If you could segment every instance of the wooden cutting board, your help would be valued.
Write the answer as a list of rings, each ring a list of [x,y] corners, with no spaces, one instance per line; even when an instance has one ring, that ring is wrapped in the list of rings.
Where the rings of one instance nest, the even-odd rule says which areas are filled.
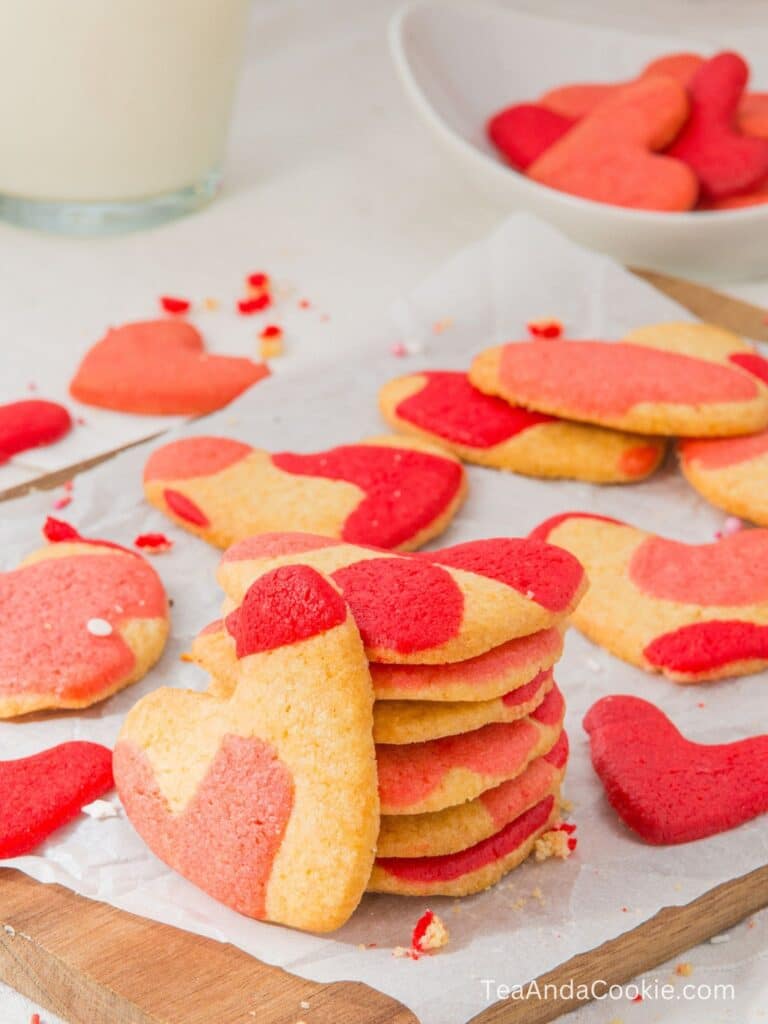
[[[73,1024],[331,1024],[419,1024],[416,1017],[397,1001],[361,983],[315,984],[258,961],[234,947],[152,922],[78,896],[56,885],[45,886],[11,869],[0,869],[0,979]],[[599,980],[620,985],[720,933],[768,904],[768,865],[715,888],[687,905],[665,908],[648,921],[593,950],[586,951],[537,979],[539,990],[574,980],[574,988]],[[633,271],[701,318],[756,339],[768,341],[766,311],[692,283],[652,272]],[[471,1024],[544,1024],[575,1008],[581,1002],[575,998],[498,1002],[473,1018]],[[110,457],[115,452],[40,479],[31,486],[52,487]],[[18,496],[32,488],[28,484],[0,494],[0,500]]]

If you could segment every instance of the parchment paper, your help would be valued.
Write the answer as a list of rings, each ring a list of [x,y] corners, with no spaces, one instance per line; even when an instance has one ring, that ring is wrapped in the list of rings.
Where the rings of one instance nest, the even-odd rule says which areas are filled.
[[[123,816],[102,820],[83,817],[51,838],[35,855],[6,862],[45,882],[58,882],[115,906],[235,944],[262,959],[316,980],[360,979],[402,1000],[427,1024],[460,1024],[488,1004],[487,978],[510,985],[524,981],[652,916],[663,905],[687,902],[714,885],[759,866],[768,860],[768,818],[704,841],[670,848],[650,848],[628,833],[608,807],[590,765],[581,720],[588,707],[604,693],[633,693],[660,704],[689,738],[721,743],[764,729],[768,715],[765,678],[752,677],[695,687],[680,687],[627,666],[572,632],[556,676],[567,700],[572,757],[565,789],[578,827],[579,850],[568,862],[527,863],[490,892],[462,901],[366,897],[350,923],[328,939],[251,921],[227,910],[170,871],[149,852]],[[399,302],[363,358],[327,363],[321,373],[276,375],[223,412],[179,429],[180,434],[221,433],[269,448],[307,451],[384,432],[375,407],[377,387],[389,377],[424,367],[462,368],[478,348],[525,336],[525,321],[546,315],[562,318],[571,336],[616,337],[639,324],[686,316],[678,307],[606,259],[581,250],[542,225],[522,216],[511,219],[492,237],[463,252]],[[173,636],[159,665],[140,683],[85,713],[0,724],[0,751],[3,759],[27,755],[66,739],[85,738],[112,745],[125,713],[139,697],[161,684],[205,688],[203,673],[177,660],[199,628],[215,617],[221,596],[212,577],[219,553],[171,525],[143,502],[140,481],[146,449],[127,452],[77,480],[76,499],[65,514],[86,534],[130,544],[139,532],[160,528],[176,538],[174,551],[155,560],[173,601]],[[470,467],[471,497],[440,544],[503,534],[524,534],[545,517],[569,509],[584,509],[616,516],[672,537],[693,541],[711,540],[725,517],[690,490],[671,460],[649,483],[627,487],[601,487],[565,482],[545,482]],[[2,569],[10,568],[39,543],[39,528],[50,507],[49,495],[35,495],[4,505],[0,532]],[[408,944],[411,928],[427,903],[444,916],[452,931],[451,945],[437,955],[415,962],[392,957],[392,947]],[[395,340],[422,351],[400,360],[389,351]]]

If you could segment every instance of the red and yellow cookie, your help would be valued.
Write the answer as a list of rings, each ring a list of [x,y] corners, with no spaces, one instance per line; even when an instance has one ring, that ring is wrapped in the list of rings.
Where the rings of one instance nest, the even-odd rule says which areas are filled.
[[[459,461],[437,448],[402,438],[382,437],[313,454],[271,453],[234,440],[218,437],[192,437],[166,444],[151,455],[143,472],[146,499],[180,525],[218,547],[226,547],[253,534],[278,529],[307,530],[355,543],[407,550],[417,548],[446,529],[466,494],[466,479]]]
[[[713,504],[732,514],[749,520],[763,526],[768,526],[768,430],[756,434],[736,438],[688,439],[679,443],[678,450],[681,469],[689,483],[704,497]]]
[[[570,550],[584,565],[592,583],[588,592],[573,616],[573,624],[592,640],[626,661],[653,672],[660,672],[677,681],[691,683],[752,673],[768,666],[768,531],[755,529],[741,532],[713,543],[694,545],[663,538],[620,522],[584,513],[567,513],[544,522],[533,534]]]
[[[395,379],[384,385],[379,394],[380,409],[386,421],[397,430],[435,442],[467,462],[538,477],[563,477],[599,483],[631,482],[645,478],[656,469],[664,456],[665,443],[659,439],[623,433],[589,425],[571,422],[516,406],[473,387],[465,373],[452,371],[427,371]]]
[[[647,346],[741,368],[768,384],[768,361],[755,347],[748,344],[737,334],[709,323],[681,321],[647,325],[629,332],[624,338],[625,342]]]
[[[438,702],[434,701],[399,701],[377,700],[374,709],[374,738],[377,743],[390,744],[411,744],[469,732],[491,723],[510,723],[528,716],[542,703],[554,684],[552,669],[538,673],[530,682],[494,699],[483,701]]]
[[[0,719],[46,709],[88,707],[143,677],[162,654],[169,628],[168,605],[163,585],[154,569],[139,555],[108,542],[88,541],[75,535],[71,539],[53,543],[28,556],[17,569],[0,574]]]
[[[480,794],[473,800],[427,814],[382,816],[377,848],[378,858],[392,857],[396,858],[441,856],[466,849],[492,836],[533,806],[548,796],[557,794],[567,767],[568,741],[564,731],[554,746],[547,754],[532,761],[520,775]]]
[[[550,751],[560,736],[565,709],[561,693],[555,685],[542,703],[529,717],[507,724],[491,724],[466,733],[420,743],[404,745],[377,744],[376,749],[382,815],[409,815],[433,812],[471,800],[483,792],[521,774],[532,761]]]
[[[563,622],[577,604],[587,584],[580,562],[563,550],[536,540],[503,538],[471,542],[418,555],[397,555],[304,533],[279,533],[254,536],[230,548],[224,555],[217,576],[229,599],[237,605],[254,579],[277,566],[301,561],[333,577],[349,604],[371,661],[393,663],[440,664],[472,658],[512,639],[546,629]]]
[[[768,426],[768,390],[756,377],[733,365],[636,342],[565,341],[555,340],[547,342],[516,342],[483,351],[473,362],[469,377],[474,385],[484,392],[540,412],[618,429],[650,434],[693,436],[729,436],[756,432]]]
[[[117,787],[129,818],[153,851],[164,861],[210,895],[245,915],[313,931],[329,931],[344,923],[357,906],[369,877],[379,822],[375,756],[372,735],[372,685],[358,630],[336,586],[309,567],[293,565],[276,569],[253,582],[232,620],[239,667],[237,686],[226,697],[171,688],[161,688],[142,699],[129,714],[115,750],[114,767]]]
[[[409,858],[377,857],[368,886],[369,891],[395,894],[428,896],[441,895],[457,897],[473,894],[488,888],[521,863],[533,852],[537,840],[560,820],[557,797],[549,795],[489,838],[458,852],[442,856]]]

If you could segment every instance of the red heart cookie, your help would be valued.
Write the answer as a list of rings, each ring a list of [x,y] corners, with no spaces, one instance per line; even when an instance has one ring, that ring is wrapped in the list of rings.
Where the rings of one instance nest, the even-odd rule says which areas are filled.
[[[751,374],[736,366],[650,345],[624,341],[610,343],[582,340],[552,342],[516,342],[486,350],[474,359],[470,373],[471,382],[485,393],[504,397],[508,402],[579,421],[650,434],[693,436],[727,436],[751,433],[768,426],[768,389]]]
[[[617,521],[580,513],[567,513],[543,522],[533,534],[565,548],[582,561],[590,580],[590,589],[573,616],[573,623],[592,640],[630,663],[682,682],[692,683],[755,672],[768,665],[768,530],[746,530],[711,544],[686,544],[657,536]]]
[[[578,601],[587,583],[578,561],[558,548],[535,541],[504,538],[472,542],[419,555],[396,555],[305,533],[261,534],[235,545],[224,554],[217,577],[227,596],[237,605],[254,579],[281,564],[301,562],[332,576],[351,608],[370,659],[379,662],[442,664],[471,658],[516,637],[542,631],[563,621]]]
[[[201,335],[190,323],[175,318],[131,323],[112,329],[86,353],[70,385],[70,392],[74,398],[86,404],[131,413],[163,415],[191,415],[207,413],[223,407],[269,373],[268,367],[247,358],[213,355],[206,352]]]
[[[688,103],[685,88],[672,78],[651,77],[630,85],[602,103],[529,166],[527,173],[532,179],[549,187],[599,202],[638,209],[680,211],[691,209],[695,204],[698,192],[697,177],[683,161],[655,152],[665,148],[679,132],[688,114]]]
[[[222,548],[256,533],[278,529],[310,530],[357,543],[407,550],[422,545],[446,528],[467,492],[464,471],[456,459],[437,448],[399,438],[376,438],[366,443],[341,446],[314,454],[270,453],[227,438],[193,437],[161,446],[149,457],[143,477],[147,499],[185,528]]]
[[[511,165],[519,170],[525,170],[555,142],[568,132],[575,123],[575,119],[566,117],[537,104],[525,103],[503,109],[490,119],[486,128],[489,139]]]
[[[0,464],[19,453],[34,448],[51,444],[59,440],[68,433],[72,425],[70,414],[65,408],[57,403],[43,400],[24,400],[0,406]]]
[[[343,924],[358,904],[370,873],[379,821],[375,759],[372,735],[372,687],[360,636],[336,587],[309,567],[291,564],[262,576],[248,589],[237,615],[231,618],[239,661],[237,682],[226,697],[171,688],[160,688],[142,699],[128,715],[114,753],[115,781],[129,818],[152,850],[165,862],[212,896],[245,915],[315,931],[328,931]]]
[[[87,707],[144,676],[161,655],[169,629],[166,593],[157,574],[141,556],[107,542],[76,538],[51,544],[27,557],[18,568],[0,575],[0,719],[43,709]]]
[[[470,383],[466,374],[452,371],[430,371],[398,378],[384,385],[379,393],[380,408],[385,419],[397,429],[439,444],[465,461],[533,476],[574,478],[599,483],[636,481],[650,474],[659,464],[665,453],[665,443],[657,439],[622,433],[566,421],[510,404],[502,399],[482,393]]]
[[[703,62],[703,58],[694,53],[674,53],[656,59],[648,64],[638,78],[629,82],[576,84],[558,87],[545,93],[538,102],[543,106],[565,117],[579,119],[591,113],[600,105],[633,82],[656,76],[662,76],[676,79],[682,86],[687,86],[692,76]]]
[[[726,831],[768,811],[768,735],[756,736],[736,742],[712,745],[696,743],[685,738],[656,706],[633,696],[607,696],[593,705],[582,723],[590,738],[592,763],[605,788],[610,803],[624,823],[650,844],[672,844],[688,842]]]
[[[695,72],[688,86],[691,103],[690,117],[680,134],[667,152],[669,156],[685,162],[696,174],[704,198],[717,200],[752,190],[768,176],[768,140],[742,134],[736,123],[736,113],[750,73],[746,62],[736,53],[723,52],[708,60]]]
[[[0,762],[0,793],[2,797],[2,813],[0,817],[0,859],[16,857],[30,852],[56,830],[76,817],[84,806],[113,788],[112,765],[112,751],[100,745],[81,740],[61,744],[34,755],[16,760]]]

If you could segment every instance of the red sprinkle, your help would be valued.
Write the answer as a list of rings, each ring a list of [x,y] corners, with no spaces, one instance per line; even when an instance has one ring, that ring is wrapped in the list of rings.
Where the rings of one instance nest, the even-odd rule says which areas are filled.
[[[264,327],[260,334],[261,339],[277,338],[282,336],[283,332],[281,327],[277,325],[271,324]]]
[[[303,298],[298,301],[298,307],[301,309],[306,309],[310,308],[311,304],[309,299]]]
[[[632,1000],[633,1003],[638,1003],[643,1001],[643,997],[641,993],[638,993]]]
[[[40,1024],[40,1015],[37,1013],[33,1013],[30,1019],[30,1024]]]
[[[413,930],[411,941],[411,948],[417,952],[424,952],[422,944],[425,935],[434,918],[434,912],[429,909],[427,909],[417,922]]]
[[[577,826],[575,824],[566,822],[560,824],[557,828],[558,830],[563,831],[569,834],[569,835],[576,831]]]
[[[552,318],[528,321],[526,326],[530,334],[536,338],[553,339],[561,337],[563,333],[563,324],[559,320]]]
[[[169,551],[173,545],[173,540],[161,533],[148,533],[137,536],[134,541],[134,545],[143,550],[148,554],[157,554]]]
[[[237,305],[238,312],[242,315],[251,315],[265,309],[271,305],[271,298],[269,294],[265,293],[251,297],[238,300]]]
[[[256,272],[247,276],[246,281],[247,287],[258,290],[268,290],[270,287],[270,280],[269,275],[263,272]]]
[[[70,540],[77,540],[82,539],[79,533],[73,526],[67,522],[48,516],[42,529],[43,536],[52,543]]]
[[[189,300],[177,297],[169,296],[164,295],[160,297],[159,302],[162,309],[167,313],[176,315],[185,313],[189,311],[191,304]]]
[[[572,837],[567,840],[568,849],[572,852],[577,848],[578,842],[577,838]]]

